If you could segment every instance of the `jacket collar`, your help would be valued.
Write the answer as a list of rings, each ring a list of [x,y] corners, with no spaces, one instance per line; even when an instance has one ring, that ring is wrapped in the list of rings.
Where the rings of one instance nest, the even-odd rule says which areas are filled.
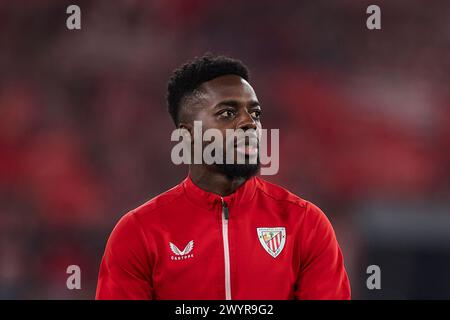
[[[187,197],[197,205],[210,210],[222,204],[222,198],[230,208],[236,205],[241,205],[250,201],[253,197],[255,193],[257,181],[256,182],[257,177],[252,177],[247,180],[233,193],[229,195],[223,197],[217,194],[203,190],[194,183],[189,174],[182,183],[184,191]]]

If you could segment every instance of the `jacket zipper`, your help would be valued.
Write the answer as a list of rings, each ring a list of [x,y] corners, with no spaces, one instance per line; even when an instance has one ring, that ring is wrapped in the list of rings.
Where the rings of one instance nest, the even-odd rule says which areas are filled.
[[[230,265],[229,245],[228,234],[228,230],[229,212],[227,204],[222,197],[222,228],[223,244],[224,250],[225,272],[225,300],[231,300],[231,288]]]

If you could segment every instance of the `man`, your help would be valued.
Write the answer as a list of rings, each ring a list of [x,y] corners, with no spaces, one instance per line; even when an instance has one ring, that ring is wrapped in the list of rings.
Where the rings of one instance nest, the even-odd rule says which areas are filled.
[[[330,222],[319,208],[284,189],[257,177],[260,164],[247,161],[243,164],[234,163],[190,164],[188,177],[178,185],[123,216],[114,229],[108,241],[100,269],[96,299],[329,299],[350,299],[350,288],[341,252]],[[261,107],[249,80],[248,70],[240,61],[220,56],[205,55],[182,66],[174,72],[169,82],[167,99],[170,113],[177,127],[193,136],[194,121],[201,121],[203,130],[214,128],[225,134],[227,129],[260,132]],[[244,154],[246,159],[256,152],[247,142],[243,147],[235,142],[231,152]]]

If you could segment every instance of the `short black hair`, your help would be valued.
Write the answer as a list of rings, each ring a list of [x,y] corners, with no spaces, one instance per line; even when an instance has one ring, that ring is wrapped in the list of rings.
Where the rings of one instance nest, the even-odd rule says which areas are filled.
[[[176,126],[178,127],[179,121],[179,111],[182,100],[196,91],[202,83],[206,82],[223,75],[237,75],[249,82],[249,73],[248,69],[241,61],[221,55],[217,56],[207,53],[201,57],[197,57],[174,70],[168,82],[167,101],[169,112]]]

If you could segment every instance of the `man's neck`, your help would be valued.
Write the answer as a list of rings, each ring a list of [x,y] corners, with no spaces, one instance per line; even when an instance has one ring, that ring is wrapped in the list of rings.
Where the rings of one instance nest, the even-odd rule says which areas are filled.
[[[242,177],[230,178],[225,175],[225,174],[211,170],[203,165],[191,165],[189,170],[189,174],[192,180],[197,186],[206,191],[211,192],[217,194],[221,196],[226,196],[236,191],[247,179]]]

